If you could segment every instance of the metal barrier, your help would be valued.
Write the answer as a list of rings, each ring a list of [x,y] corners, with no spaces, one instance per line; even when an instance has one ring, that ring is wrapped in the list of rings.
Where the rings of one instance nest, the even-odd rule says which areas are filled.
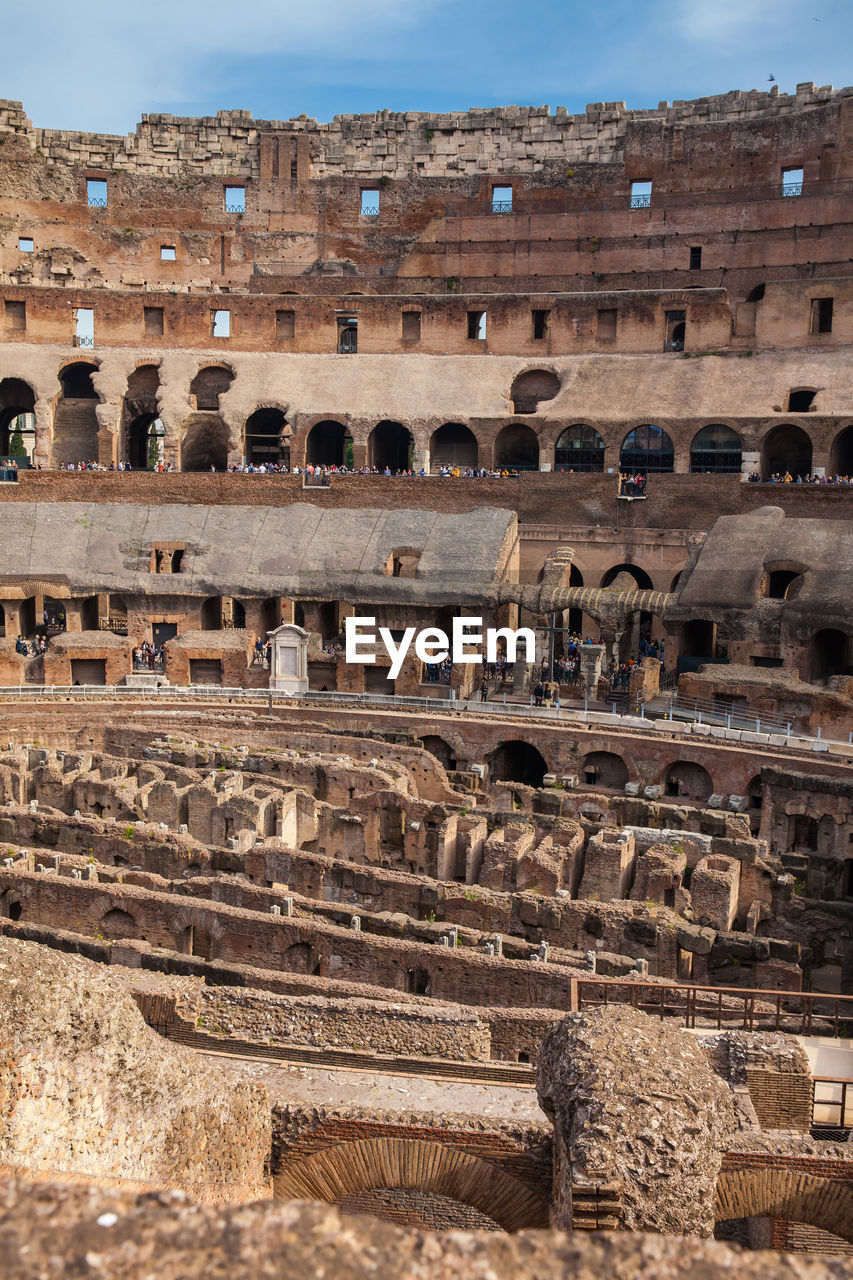
[[[685,1027],[723,1030],[735,1027],[747,1031],[770,1030],[800,1035],[829,1034],[837,1038],[847,1035],[853,1028],[853,997],[821,993],[718,987],[599,978],[577,979],[577,1009],[623,1004],[661,1018],[677,1018]]]
[[[309,705],[313,703],[368,709],[410,710],[449,715],[465,712],[487,717],[521,719],[562,723],[593,723],[618,726],[620,732],[642,730],[644,720],[650,727],[661,720],[645,714],[646,708],[641,702],[635,715],[630,715],[631,707],[610,711],[588,706],[537,706],[503,700],[460,699],[452,689],[450,698],[434,698],[412,695],[311,691],[299,696],[267,689],[205,685],[143,687],[116,685],[97,685],[52,686],[27,684],[0,687],[0,699],[37,700],[41,698],[150,699],[181,701],[222,699],[228,701],[236,700],[274,705]],[[782,743],[790,749],[827,750],[830,744],[844,748],[848,743],[800,734],[785,734],[793,740]]]
[[[816,1077],[814,1081],[813,1116],[812,1129],[814,1136],[845,1136],[853,1130],[853,1080],[835,1077]]]

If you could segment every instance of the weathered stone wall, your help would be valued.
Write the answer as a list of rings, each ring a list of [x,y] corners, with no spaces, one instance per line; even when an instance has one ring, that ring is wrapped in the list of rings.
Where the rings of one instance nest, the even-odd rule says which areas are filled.
[[[5,938],[0,939],[0,1036],[3,1067],[0,1077],[0,1161],[40,1169],[109,1175],[217,1190],[223,1199],[264,1193],[264,1164],[271,1139],[265,1089],[240,1083],[223,1096],[214,1073],[176,1047],[166,1045],[146,1026],[129,996],[116,988],[102,968],[85,960]]]
[[[378,1005],[362,999],[331,1000],[322,998],[269,996],[225,988],[203,989],[196,1019],[196,1029],[258,1043],[277,1042],[308,1045],[320,1048],[345,1048],[382,1054],[450,1058],[458,1060],[486,1061],[491,1057],[490,1032],[475,1012],[461,1007]]]
[[[712,1235],[715,1185],[722,1158],[735,1129],[735,1109],[730,1091],[712,1072],[702,1048],[687,1032],[650,1019],[635,1010],[604,1008],[571,1015],[547,1036],[540,1051],[538,1086],[540,1104],[555,1124],[554,1224],[568,1230],[576,1216],[572,1206],[589,1184],[613,1185],[614,1216],[623,1230],[653,1229],[666,1234]]]

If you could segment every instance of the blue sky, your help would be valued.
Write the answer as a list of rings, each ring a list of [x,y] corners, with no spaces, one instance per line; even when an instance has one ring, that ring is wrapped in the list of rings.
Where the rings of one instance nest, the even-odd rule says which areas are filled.
[[[67,0],[39,0],[16,6],[5,0],[2,22],[5,49],[2,97],[21,100],[36,126],[130,133],[143,112],[208,115],[222,108],[247,108],[258,119],[281,119],[303,113],[325,121],[340,113],[382,109],[445,111],[504,104],[564,106],[581,112],[589,101],[623,101],[634,108],[742,88],[767,88],[771,74],[786,93],[803,79],[840,87],[853,82],[853,5],[850,0],[621,0],[583,4],[570,0],[312,0],[89,0],[82,9],[69,8]]]

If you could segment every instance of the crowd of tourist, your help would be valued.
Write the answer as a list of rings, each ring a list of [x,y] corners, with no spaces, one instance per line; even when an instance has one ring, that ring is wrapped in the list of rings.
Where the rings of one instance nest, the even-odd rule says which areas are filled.
[[[136,647],[133,652],[133,667],[135,671],[152,671],[162,670],[165,658],[164,646],[157,646],[147,641]]]
[[[29,640],[20,634],[17,636],[15,648],[17,653],[25,657],[42,655],[46,652],[47,644],[47,638],[45,634],[41,633],[37,633]]]
[[[846,486],[853,484],[853,476],[837,474],[836,475],[798,474],[795,478],[789,470],[783,473],[775,472],[764,480],[758,471],[750,473],[747,478],[747,483],[796,484],[812,484]]]

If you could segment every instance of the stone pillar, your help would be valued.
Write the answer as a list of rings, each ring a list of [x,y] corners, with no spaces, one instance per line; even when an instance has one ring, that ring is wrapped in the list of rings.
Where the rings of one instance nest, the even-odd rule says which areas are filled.
[[[34,405],[35,429],[33,463],[43,468],[49,468],[52,443],[53,404],[50,400],[43,398],[38,398]]]
[[[598,684],[606,651],[604,645],[582,644],[579,648],[581,682],[585,697],[592,700],[596,697]]]
[[[65,610],[66,624],[66,632],[80,632],[83,630],[82,623],[82,614],[83,600],[68,599],[62,602]]]

